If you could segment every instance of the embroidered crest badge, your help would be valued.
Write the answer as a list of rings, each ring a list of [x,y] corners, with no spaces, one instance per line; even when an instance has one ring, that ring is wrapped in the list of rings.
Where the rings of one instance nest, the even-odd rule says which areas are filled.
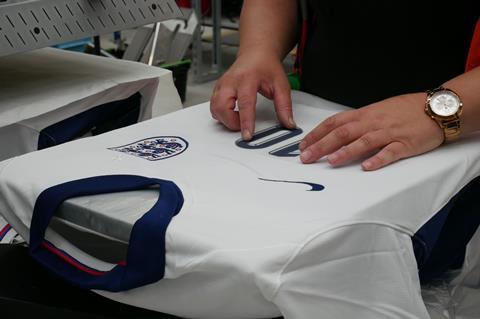
[[[145,139],[125,145],[117,147],[109,148],[111,150],[120,152],[135,156],[150,161],[157,161],[173,157],[182,154],[188,147],[188,143],[184,138],[173,136],[161,136],[159,137],[153,137]]]

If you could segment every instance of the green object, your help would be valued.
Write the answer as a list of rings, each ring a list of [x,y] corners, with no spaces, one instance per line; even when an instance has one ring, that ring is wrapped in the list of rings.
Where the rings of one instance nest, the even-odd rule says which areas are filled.
[[[188,76],[188,72],[191,64],[191,60],[184,60],[173,63],[160,65],[160,67],[173,71],[172,72],[174,84],[180,96],[182,102],[185,102]]]
[[[291,89],[294,90],[300,91],[301,90],[301,86],[300,77],[298,74],[294,73],[291,73],[287,75]]]
[[[192,62],[190,59],[185,59],[187,60],[182,60],[177,62],[166,64],[164,64],[160,65],[160,67],[168,69],[175,67],[181,66],[182,65],[186,65],[190,66]]]

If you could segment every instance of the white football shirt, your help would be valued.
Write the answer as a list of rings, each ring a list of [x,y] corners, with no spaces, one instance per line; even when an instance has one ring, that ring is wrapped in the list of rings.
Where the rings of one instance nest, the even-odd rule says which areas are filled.
[[[259,318],[283,314],[287,318],[312,318],[323,312],[329,318],[429,318],[421,299],[410,237],[459,190],[480,172],[480,149],[476,138],[445,146],[426,155],[406,160],[376,172],[363,172],[357,163],[341,168],[331,168],[324,160],[312,165],[301,165],[295,146],[303,135],[328,116],[343,108],[323,101],[315,107],[303,105],[300,97],[295,104],[295,118],[302,131],[277,130],[273,106],[267,102],[258,106],[257,139],[247,145],[238,140],[238,133],[229,132],[210,118],[208,104],[204,104],[96,137],[77,141],[10,160],[0,168],[0,210],[17,231],[28,240],[34,208],[38,209],[38,197],[46,191],[72,181],[87,179],[104,183],[101,176],[128,175],[172,181],[181,192],[184,200],[175,217],[169,222],[165,237],[165,256],[164,279],[123,292],[99,292],[110,298],[134,305],[187,317],[208,318]],[[120,265],[113,265],[86,254],[48,228],[45,237],[51,250],[60,250],[97,278]],[[147,240],[133,255],[156,252],[162,246]],[[126,216],[112,216],[134,223],[143,216],[132,214]],[[160,202],[175,206],[163,192],[160,185]],[[118,178],[116,188],[121,187],[122,181]],[[58,260],[66,257],[56,254]]]

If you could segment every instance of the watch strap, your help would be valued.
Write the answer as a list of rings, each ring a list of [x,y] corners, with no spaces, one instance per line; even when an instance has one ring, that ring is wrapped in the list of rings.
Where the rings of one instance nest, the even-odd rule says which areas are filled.
[[[437,122],[439,123],[439,124],[442,128],[444,132],[445,138],[445,142],[449,142],[454,140],[458,138],[460,134],[460,119],[457,113],[450,119]]]

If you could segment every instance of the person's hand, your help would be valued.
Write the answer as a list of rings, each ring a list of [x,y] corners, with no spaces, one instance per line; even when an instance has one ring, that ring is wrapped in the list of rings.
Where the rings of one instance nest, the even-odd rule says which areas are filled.
[[[441,145],[444,139],[443,132],[437,123],[425,114],[424,109],[426,93],[417,93],[393,97],[357,110],[342,112],[334,115],[321,123],[305,137],[300,146],[302,163],[312,163],[325,156],[331,165],[338,166],[369,156],[362,164],[363,169],[369,171],[381,168],[401,159],[425,153]]]
[[[241,130],[243,139],[250,140],[254,134],[255,126],[257,91],[266,97],[273,100],[279,122],[284,126],[288,128],[296,128],[293,118],[289,83],[282,65],[278,57],[265,55],[261,51],[254,54],[240,55],[232,66],[217,83],[214,89],[210,106],[212,117],[222,123],[228,128],[235,131]],[[238,112],[234,109],[238,101]]]

